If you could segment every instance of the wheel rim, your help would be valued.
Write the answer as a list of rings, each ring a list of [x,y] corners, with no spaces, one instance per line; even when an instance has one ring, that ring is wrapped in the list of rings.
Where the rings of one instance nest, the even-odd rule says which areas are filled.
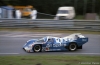
[[[76,50],[76,44],[71,44],[70,47],[71,52],[72,51]]]
[[[36,45],[34,48],[34,50],[35,52],[39,52],[41,49],[40,45]]]

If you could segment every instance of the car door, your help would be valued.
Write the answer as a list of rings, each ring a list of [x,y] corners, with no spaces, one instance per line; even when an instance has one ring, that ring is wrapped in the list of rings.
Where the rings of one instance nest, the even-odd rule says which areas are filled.
[[[54,39],[54,42],[52,46],[53,46],[53,51],[58,51],[62,50],[62,42],[61,44],[60,39]]]
[[[49,41],[46,42],[45,50],[48,51],[52,51],[53,50],[53,46],[54,40],[55,39],[51,38],[47,40]]]

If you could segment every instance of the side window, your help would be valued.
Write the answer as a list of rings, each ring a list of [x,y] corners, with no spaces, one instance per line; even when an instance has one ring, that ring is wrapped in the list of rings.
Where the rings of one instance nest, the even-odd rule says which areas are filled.
[[[60,43],[60,39],[56,39],[56,43]]]
[[[47,40],[49,41],[47,42],[53,42],[53,39],[51,38]]]

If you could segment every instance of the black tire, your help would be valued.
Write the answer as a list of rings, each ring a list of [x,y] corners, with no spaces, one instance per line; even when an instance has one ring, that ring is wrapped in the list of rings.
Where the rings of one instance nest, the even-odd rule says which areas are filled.
[[[41,52],[42,48],[41,45],[36,45],[33,47],[33,51],[36,52]]]
[[[77,44],[75,43],[70,43],[68,47],[68,50],[71,51],[76,51],[77,49]]]

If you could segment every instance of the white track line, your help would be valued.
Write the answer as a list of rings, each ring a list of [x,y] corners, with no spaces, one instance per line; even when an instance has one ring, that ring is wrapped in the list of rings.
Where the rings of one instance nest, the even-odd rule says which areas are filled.
[[[50,33],[52,34],[33,34],[36,35],[63,35],[61,34],[56,34]]]
[[[9,37],[38,37],[51,36],[57,36],[62,34],[6,34],[4,35],[0,35],[0,36]]]
[[[66,54],[76,54],[87,55],[100,55],[100,53],[63,53]]]
[[[20,54],[18,53],[0,53],[0,55],[1,55],[5,54],[3,55],[7,54],[5,55],[12,54]]]

